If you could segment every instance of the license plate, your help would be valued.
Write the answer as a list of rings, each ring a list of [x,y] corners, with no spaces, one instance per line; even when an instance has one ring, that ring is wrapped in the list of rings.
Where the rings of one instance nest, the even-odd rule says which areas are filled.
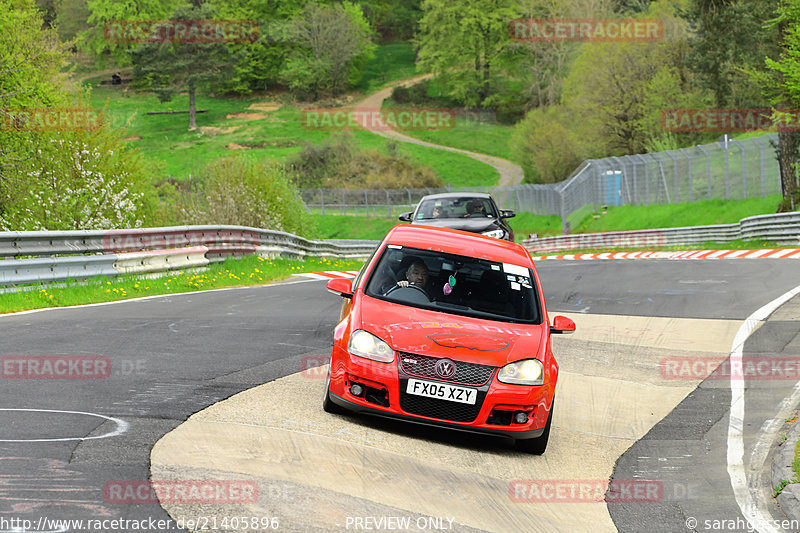
[[[476,403],[477,393],[475,389],[454,386],[447,384],[409,379],[406,391],[408,394],[433,398],[473,405]]]

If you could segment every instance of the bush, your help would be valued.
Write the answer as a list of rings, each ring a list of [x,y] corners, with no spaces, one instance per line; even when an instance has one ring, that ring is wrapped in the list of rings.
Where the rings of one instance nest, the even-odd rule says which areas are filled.
[[[511,141],[512,152],[524,171],[526,183],[555,183],[563,180],[588,156],[586,148],[581,141],[575,121],[570,121],[570,114],[560,106],[545,108],[538,108],[531,111],[515,127]]]
[[[333,137],[330,141],[318,144],[308,144],[287,163],[293,184],[301,188],[365,188],[382,189],[436,187],[443,186],[441,180],[430,168],[420,166],[400,153],[396,143],[389,141],[386,146],[386,153],[376,150],[360,150],[351,135],[345,134]]]
[[[309,222],[308,215],[295,189],[290,184],[283,166],[255,161],[245,156],[230,156],[209,163],[202,172],[198,181],[194,183],[194,193],[188,193],[183,211],[188,224],[200,224],[239,225],[297,233],[304,232]]]
[[[24,139],[21,149],[27,156],[21,163],[8,169],[0,185],[0,229],[6,231],[132,228],[142,226],[153,212],[155,195],[140,160],[136,154],[125,150],[115,137],[102,127],[98,131],[61,132],[57,138],[32,133]]]

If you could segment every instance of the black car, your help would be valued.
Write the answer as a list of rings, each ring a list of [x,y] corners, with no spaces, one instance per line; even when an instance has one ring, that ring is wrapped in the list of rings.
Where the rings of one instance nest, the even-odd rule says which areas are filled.
[[[418,204],[415,211],[401,214],[398,219],[415,224],[442,227],[477,233],[514,242],[514,233],[506,220],[515,216],[515,212],[510,210],[499,210],[491,196],[483,193],[442,193],[423,197]]]

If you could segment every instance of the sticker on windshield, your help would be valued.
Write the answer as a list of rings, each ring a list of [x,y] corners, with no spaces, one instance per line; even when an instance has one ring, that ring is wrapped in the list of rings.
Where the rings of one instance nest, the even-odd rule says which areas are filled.
[[[390,244],[386,246],[391,249],[402,249],[402,247],[403,246],[399,245]]]
[[[508,274],[514,274],[528,277],[528,269],[524,267],[508,263],[503,263],[503,267],[504,271]]]
[[[498,265],[492,264],[491,267],[492,270],[500,271],[501,269],[500,265]]]
[[[511,282],[510,285],[511,289],[519,291],[520,289],[521,291],[520,283],[515,282]]]

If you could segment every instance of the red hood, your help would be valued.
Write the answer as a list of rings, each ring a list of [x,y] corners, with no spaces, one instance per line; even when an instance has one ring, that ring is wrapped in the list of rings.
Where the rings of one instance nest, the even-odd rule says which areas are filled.
[[[427,310],[384,301],[365,296],[360,299],[360,328],[371,332],[390,344],[396,350],[416,354],[446,357],[494,366],[502,366],[510,362],[537,356],[541,352],[540,348],[547,325],[531,325],[493,321]]]

